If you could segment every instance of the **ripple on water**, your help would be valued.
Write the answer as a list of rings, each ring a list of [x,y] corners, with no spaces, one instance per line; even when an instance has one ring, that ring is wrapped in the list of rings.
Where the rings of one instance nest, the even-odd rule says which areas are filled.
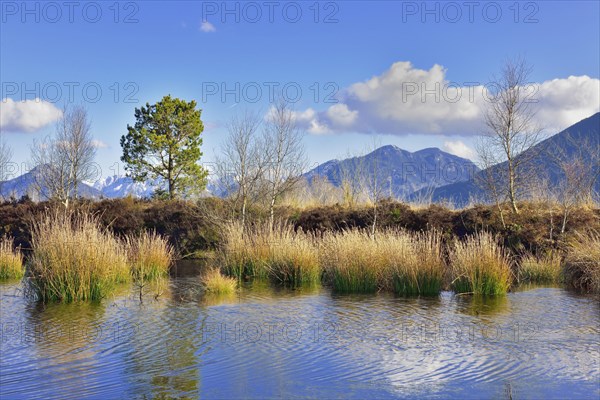
[[[443,293],[437,298],[401,298],[389,295],[335,295],[322,288],[295,291],[275,289],[268,285],[248,286],[232,297],[205,297],[195,275],[172,279],[168,288],[157,298],[148,293],[143,304],[129,291],[101,303],[39,306],[27,303],[14,284],[1,286],[2,350],[0,373],[0,394],[4,397],[58,398],[115,397],[312,397],[316,398],[415,397],[501,397],[506,384],[520,397],[599,397],[600,309],[597,300],[555,288],[542,288],[512,293],[502,298],[481,298]]]

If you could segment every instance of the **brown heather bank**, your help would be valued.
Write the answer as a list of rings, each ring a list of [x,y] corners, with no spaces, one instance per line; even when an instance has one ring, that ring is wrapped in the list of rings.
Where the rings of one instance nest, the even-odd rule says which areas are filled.
[[[416,233],[426,231],[438,232],[443,245],[445,259],[452,258],[447,249],[455,248],[455,242],[486,231],[499,240],[514,268],[513,273],[517,280],[537,280],[537,275],[552,280],[563,279],[553,266],[567,263],[569,267],[565,279],[575,281],[572,285],[583,290],[598,290],[597,278],[588,279],[588,272],[600,270],[596,259],[588,260],[583,257],[588,251],[584,249],[597,243],[597,234],[600,230],[600,210],[596,207],[581,207],[570,212],[565,232],[561,233],[562,215],[558,206],[546,203],[521,203],[519,214],[512,214],[507,204],[504,213],[504,225],[496,206],[479,205],[460,210],[452,210],[441,206],[415,207],[389,200],[378,203],[377,228],[379,232],[402,231]],[[84,211],[96,216],[101,227],[121,238],[152,232],[167,238],[178,258],[201,258],[206,251],[224,250],[228,221],[239,219],[230,200],[208,198],[195,201],[150,201],[127,199],[75,202],[72,207],[74,212]],[[367,205],[350,208],[336,205],[306,208],[280,207],[275,211],[277,221],[288,221],[290,229],[312,236],[317,242],[331,234],[353,231],[370,230],[373,219],[373,208]],[[14,237],[14,247],[20,246],[27,256],[32,246],[31,227],[48,211],[62,206],[46,202],[39,203],[24,200],[0,204],[0,236]],[[268,209],[253,208],[248,211],[247,219],[258,229],[268,220]]]
[[[544,203],[522,203],[518,215],[511,214],[508,203],[504,210],[505,227],[496,206],[478,205],[460,210],[453,210],[437,205],[421,208],[415,208],[403,203],[392,201],[381,201],[378,206],[378,229],[400,228],[415,232],[432,229],[442,232],[443,236],[446,241],[454,237],[462,238],[483,231],[489,232],[502,238],[505,246],[513,253],[520,254],[524,252],[543,253],[557,248],[566,249],[568,240],[575,232],[594,230],[600,231],[600,208],[582,207],[571,212],[566,226],[565,233],[561,235],[562,214],[557,206]],[[373,220],[373,207],[358,207],[351,209],[339,206],[328,206],[308,209],[300,211],[288,209],[290,219],[297,228],[301,228],[305,231],[315,231],[319,232],[369,228]]]
[[[487,231],[502,238],[504,245],[513,253],[520,254],[524,252],[539,254],[555,249],[569,249],[569,241],[576,232],[600,231],[600,208],[582,207],[570,213],[564,234],[560,233],[562,217],[559,207],[543,203],[524,203],[520,205],[521,211],[518,215],[511,214],[507,204],[503,214],[507,226],[503,226],[499,213],[495,206],[478,205],[460,210],[453,210],[437,205],[421,208],[414,208],[409,205],[394,201],[383,201],[378,204],[377,228],[381,230],[400,229],[415,232],[433,229],[441,233],[446,242],[454,237],[462,238],[483,231]],[[151,231],[167,238],[180,257],[192,258],[204,251],[217,249],[221,246],[224,223],[236,217],[229,202],[218,198],[209,198],[196,201],[150,201],[127,198],[94,202],[83,201],[73,205],[75,211],[84,210],[98,215],[102,224],[119,237]],[[276,210],[276,220],[287,220],[297,229],[301,228],[304,232],[319,233],[370,228],[373,220],[373,208],[368,206],[359,206],[351,208],[336,205],[302,209],[282,206]],[[60,206],[47,202],[36,203],[24,200],[17,202],[7,202],[0,204],[0,236],[14,237],[15,245],[27,250],[31,247],[30,224],[45,211]],[[265,221],[268,217],[268,210],[254,209],[249,212],[248,221]]]
[[[220,239],[218,225],[220,219],[226,216],[223,201],[216,199],[207,199],[199,203],[183,201],[149,201],[127,198],[92,202],[88,201],[74,202],[71,208],[73,212],[85,211],[97,216],[101,224],[118,237],[123,238],[128,235],[139,235],[145,232],[152,232],[168,238],[169,242],[179,257],[196,257],[200,252],[217,248]],[[30,226],[48,210],[61,209],[62,205],[49,202],[34,203],[26,200],[15,202],[7,202],[0,204],[0,236],[7,234],[26,252],[31,248],[31,235]]]

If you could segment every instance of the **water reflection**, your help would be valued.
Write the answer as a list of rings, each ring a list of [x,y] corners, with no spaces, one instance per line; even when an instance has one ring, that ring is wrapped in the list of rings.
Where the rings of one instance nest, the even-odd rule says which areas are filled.
[[[354,398],[422,397],[503,398],[508,387],[515,397],[598,398],[600,373],[600,307],[593,297],[576,295],[559,288],[542,287],[498,297],[455,296],[447,291],[434,298],[404,298],[386,294],[366,295],[339,295],[321,287],[297,290],[282,289],[265,282],[248,283],[232,296],[208,296],[203,292],[199,279],[202,269],[187,266],[183,277],[172,277],[157,297],[147,292],[140,303],[134,288],[127,287],[100,304],[36,305],[25,300],[14,283],[0,286],[0,313],[2,325],[0,388],[1,397],[80,398],[270,398],[275,397]]]
[[[455,295],[454,297],[456,304],[456,311],[467,315],[480,316],[483,320],[485,317],[503,314],[510,313],[510,296],[493,296],[471,295]]]

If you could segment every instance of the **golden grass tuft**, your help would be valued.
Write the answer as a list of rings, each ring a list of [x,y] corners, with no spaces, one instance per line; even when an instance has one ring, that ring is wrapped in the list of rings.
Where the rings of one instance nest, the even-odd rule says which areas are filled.
[[[300,231],[295,233],[290,225],[282,225],[272,234],[270,244],[270,253],[269,258],[266,264],[267,275],[273,280],[287,286],[295,287],[316,285],[320,282],[321,272],[319,261],[318,250],[315,246],[315,242],[313,237]]]
[[[456,241],[450,252],[452,279],[451,287],[457,293],[467,293],[487,295],[495,295],[504,294],[509,290],[512,279],[512,273],[509,260],[505,252],[492,235],[485,232],[466,237],[465,241]]]
[[[172,248],[168,243],[167,240],[154,232],[145,232],[137,236],[129,236],[125,238],[124,244],[127,251],[128,261],[131,268],[131,272],[135,279],[148,280],[166,276],[173,261],[174,257],[174,252]]]
[[[374,239],[365,231],[352,230],[336,234],[328,234],[323,238],[322,255],[322,263],[335,291],[351,293],[368,293],[383,289],[391,290],[402,295],[437,295],[442,288],[444,277],[444,261],[443,261],[440,235],[435,232],[412,234],[403,231],[391,230],[378,233]]]
[[[569,244],[568,250],[565,258],[564,267],[565,280],[568,284],[577,289],[589,292],[600,293],[600,233],[594,231],[583,234],[578,232]]]
[[[378,290],[382,281],[383,265],[380,261],[380,255],[377,251],[377,243],[371,239],[367,232],[355,230],[350,230],[339,233],[328,233],[323,236],[321,250],[321,262],[327,276],[335,291],[345,293],[372,293]]]
[[[560,255],[556,252],[552,252],[538,258],[532,255],[526,255],[521,259],[519,267],[519,277],[521,281],[535,283],[558,283],[562,280],[561,261]]]
[[[224,248],[225,272],[240,279],[247,277],[258,278],[269,278],[284,285],[295,287],[318,284],[320,280],[320,270],[318,252],[312,235],[294,231],[292,226],[284,223],[276,224],[272,231],[267,223],[258,224],[248,228],[243,232],[240,224],[232,223],[225,227],[225,244]]]
[[[266,267],[271,252],[269,241],[270,234],[264,232],[260,229],[252,228],[244,230],[240,223],[234,222],[224,226],[223,237],[224,235],[224,270],[226,274],[236,277],[241,280],[245,277],[266,277]]]
[[[0,280],[17,279],[21,279],[24,274],[23,257],[19,248],[15,249],[13,239],[8,237],[2,237],[0,240]]]
[[[386,252],[391,258],[393,290],[398,294],[407,295],[437,295],[441,290],[444,282],[445,272],[445,263],[443,257],[441,235],[435,231],[430,231],[413,234],[399,232],[389,236]]]
[[[224,228],[226,240],[224,248],[225,272],[240,279],[248,277],[268,277],[272,280],[287,286],[297,287],[314,285],[320,282],[322,275],[338,292],[359,293],[375,292],[382,289],[391,290],[404,295],[435,295],[439,293],[443,284],[445,267],[442,255],[441,236],[435,232],[412,234],[402,231],[387,231],[378,233],[375,240],[365,231],[354,230],[326,233],[321,237],[294,230],[291,225],[279,224],[271,231],[267,224],[254,225],[242,233],[241,225],[233,223]]]
[[[49,212],[32,224],[32,254],[29,262],[32,278],[31,282],[33,291],[38,299],[44,302],[53,301],[74,302],[72,301],[100,300],[113,290],[116,283],[130,280],[126,254],[121,244],[112,234],[102,227],[95,216],[83,213]]]
[[[217,269],[215,269],[210,271],[200,279],[206,291],[213,294],[226,295],[231,294],[235,292],[237,287],[237,280],[234,278],[225,276]]]

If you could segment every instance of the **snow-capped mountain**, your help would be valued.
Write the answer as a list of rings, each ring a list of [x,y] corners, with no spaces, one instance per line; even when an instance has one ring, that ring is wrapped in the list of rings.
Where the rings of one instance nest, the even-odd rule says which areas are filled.
[[[162,179],[147,180],[143,182],[136,182],[131,177],[125,176],[113,175],[88,184],[101,193],[103,198],[121,198],[129,196],[136,198],[150,198],[157,189],[166,189]],[[215,185],[212,181],[211,176],[209,176],[207,188],[204,195],[212,193],[218,193],[215,189]]]
[[[13,198],[18,199],[25,195],[29,196],[33,201],[44,200],[50,196],[47,188],[43,185],[44,180],[42,177],[43,172],[43,167],[36,167],[21,175],[5,181],[0,182],[0,199],[6,199]],[[85,182],[80,182],[78,186],[78,196],[90,199],[97,199],[101,197],[101,192]]]
[[[90,185],[101,193],[104,198],[121,198],[129,196],[137,198],[147,198],[151,197],[155,190],[161,187],[161,180],[148,180],[144,182],[136,182],[131,177],[114,175],[97,181]]]

